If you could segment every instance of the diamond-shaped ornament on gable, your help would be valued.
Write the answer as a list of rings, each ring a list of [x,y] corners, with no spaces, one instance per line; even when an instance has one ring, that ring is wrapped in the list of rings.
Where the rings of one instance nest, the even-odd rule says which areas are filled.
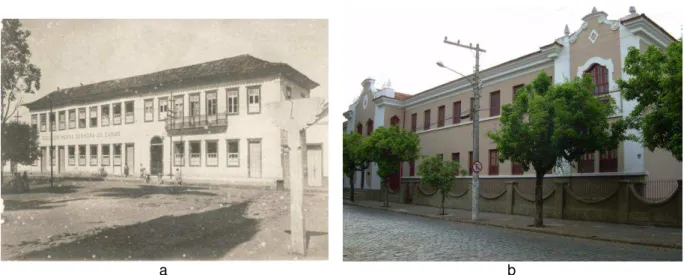
[[[596,30],[592,30],[592,31],[589,36],[589,40],[594,44],[598,38],[599,35],[597,31]]]

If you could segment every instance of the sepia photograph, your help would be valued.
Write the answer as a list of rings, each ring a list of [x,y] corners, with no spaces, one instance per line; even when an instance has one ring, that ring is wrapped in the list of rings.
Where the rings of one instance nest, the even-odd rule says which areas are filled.
[[[1,261],[287,260],[328,260],[328,19],[204,19],[152,20],[2,19],[2,191]]]
[[[397,5],[385,8],[379,3],[348,7],[361,18],[383,9],[383,20],[350,23],[345,34],[347,62],[355,64],[345,76],[343,139],[344,198],[343,207],[343,260],[353,261],[682,261],[682,45],[681,22],[670,3],[542,3],[494,2],[484,3],[441,2],[430,5]],[[357,44],[379,35],[391,39],[391,43]]]

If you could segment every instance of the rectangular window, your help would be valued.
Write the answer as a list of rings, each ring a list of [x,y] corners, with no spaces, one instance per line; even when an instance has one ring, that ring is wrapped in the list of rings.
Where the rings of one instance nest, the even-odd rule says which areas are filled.
[[[71,129],[72,129],[76,128],[76,109],[73,109],[68,111],[69,127]]]
[[[511,174],[514,175],[523,175],[524,173],[524,171],[522,165],[518,163],[513,162],[512,165],[512,169]]]
[[[226,91],[227,97],[227,113],[232,115],[240,113],[239,112],[239,90],[237,89],[231,89]]]
[[[200,113],[200,95],[198,94],[193,94],[189,95],[189,114],[191,117],[191,123],[197,122],[199,121]]]
[[[101,105],[101,114],[102,112],[101,119],[101,125],[104,126],[109,126],[110,122],[110,106],[108,105]]]
[[[206,92],[206,105],[205,109],[206,109],[207,122],[210,124],[215,124],[217,120],[217,95],[216,91],[212,91],[210,92]]]
[[[409,176],[415,176],[415,160],[411,160],[409,164]]]
[[[94,106],[89,108],[90,126],[91,127],[97,127],[98,117],[97,109],[98,107],[96,106]]]
[[[125,103],[125,123],[127,124],[134,123],[134,101],[130,101]]]
[[[518,90],[520,90],[523,86],[524,88],[524,84],[520,84],[513,87],[513,101],[515,100],[515,96],[516,96]]]
[[[183,96],[178,96],[173,99],[174,117],[174,119],[179,123],[183,121],[184,119],[184,101],[185,97]]]
[[[593,173],[594,171],[594,163],[595,161],[594,152],[590,152],[592,153],[587,153],[581,157],[581,158],[578,164],[578,173]]]
[[[53,131],[57,130],[56,125],[56,121],[55,114],[54,112],[49,114],[50,120],[50,127],[51,131]]]
[[[468,163],[469,175],[472,175],[473,173],[472,167],[473,163],[473,152],[471,151],[469,151],[469,159]]]
[[[102,147],[102,165],[105,166],[109,166],[110,164],[110,145],[108,144],[104,144],[100,146]]]
[[[618,165],[617,150],[605,150],[600,152],[599,172],[617,172],[618,168]]]
[[[78,127],[81,128],[86,128],[86,108],[79,108],[78,111]]]
[[[66,115],[65,111],[60,111],[62,112],[58,112],[59,126],[59,130],[65,130],[66,128]]]
[[[120,125],[121,123],[121,116],[122,112],[121,107],[121,103],[115,103],[112,105],[113,111],[113,125]]]
[[[461,121],[461,101],[458,101],[453,103],[453,116],[452,121],[453,119],[453,124],[459,124]]]
[[[200,166],[201,164],[201,142],[199,141],[191,141],[189,142],[190,148],[190,166]]]
[[[232,167],[238,167],[239,165],[239,140],[227,140],[227,166]]]
[[[445,106],[443,105],[438,107],[438,127],[443,127],[445,123]]]
[[[35,136],[39,135],[38,134],[38,115],[36,114],[32,114],[31,117],[31,126],[32,134]]]
[[[184,166],[184,154],[185,150],[183,142],[175,142],[174,147],[174,166]]]
[[[159,110],[159,120],[165,120],[167,116],[168,108],[168,97],[158,98]]]
[[[154,100],[152,99],[147,99],[145,100],[144,101],[144,121],[146,122],[150,122],[154,121],[154,115],[153,117],[154,111]]]
[[[122,149],[122,145],[120,144],[114,144],[113,147],[113,165],[116,166],[121,166],[122,162],[122,155],[121,157]]]
[[[45,132],[47,130],[47,126],[46,114],[40,114],[40,130],[41,132]]]
[[[218,141],[206,141],[206,152],[207,150],[206,157],[206,165],[209,166],[218,166]]]
[[[98,162],[98,146],[96,145],[90,145],[90,166],[97,166]]]
[[[78,154],[79,158],[78,163],[79,161],[79,166],[85,166],[86,164],[86,145],[79,145],[78,148]]]
[[[429,109],[424,111],[424,130],[426,130],[430,129],[430,117],[431,109],[430,111]]]
[[[247,89],[248,103],[248,112],[249,114],[260,113],[261,102],[260,97],[260,86],[256,87],[250,87]]]
[[[417,128],[417,113],[413,113],[411,117],[411,130],[412,132],[416,132]]]
[[[75,146],[68,146],[68,162],[69,166],[75,166],[76,164],[76,157]]]
[[[498,150],[489,150],[489,175],[499,175],[499,171]]]
[[[490,117],[496,116],[500,115],[500,91],[497,91],[490,93]]]

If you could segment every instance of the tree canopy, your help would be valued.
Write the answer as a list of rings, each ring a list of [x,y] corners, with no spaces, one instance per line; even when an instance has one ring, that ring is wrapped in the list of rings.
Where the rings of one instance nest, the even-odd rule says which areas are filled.
[[[441,207],[441,214],[445,215],[444,204],[446,196],[455,186],[456,182],[455,177],[459,172],[464,175],[467,171],[461,169],[460,163],[455,161],[444,161],[441,157],[431,156],[425,156],[418,167],[418,173],[421,177],[421,184],[429,185],[436,189],[440,194],[442,198]]]
[[[560,84],[553,85],[547,74],[542,70],[533,82],[525,86],[516,93],[513,104],[503,105],[499,129],[488,133],[499,152],[499,161],[509,160],[521,164],[525,171],[532,167],[536,170],[537,184],[535,190],[535,197],[537,208],[535,216],[535,226],[543,226],[542,208],[541,184],[545,173],[565,160],[571,163],[586,153],[617,148],[620,142],[626,139],[624,122],[620,119],[610,124],[609,119],[617,111],[614,101],[610,96],[602,97],[593,96],[594,84],[589,75]]]
[[[39,158],[39,151],[38,136],[33,132],[28,124],[10,121],[2,128],[2,167],[8,162],[15,164],[30,165]]]
[[[630,127],[641,131],[642,136],[639,141],[652,152],[656,148],[667,149],[677,160],[682,161],[682,39],[672,43],[664,50],[651,44],[642,54],[636,47],[631,47],[625,60],[624,71],[632,77],[630,79],[616,81],[626,100],[636,100],[637,104],[628,117]]]
[[[351,132],[343,132],[343,172],[350,180],[351,193],[350,200],[354,202],[354,183],[355,179],[354,176],[356,171],[362,171],[368,168],[370,164],[369,143],[365,140],[364,140],[360,134]]]
[[[2,125],[5,125],[15,112],[20,105],[21,101],[11,106],[12,102],[16,101],[21,93],[33,93],[40,89],[40,84],[41,72],[39,68],[30,62],[31,53],[27,40],[31,33],[30,31],[21,29],[23,24],[17,19],[2,19],[3,26],[1,38],[2,66],[1,82],[2,104]]]

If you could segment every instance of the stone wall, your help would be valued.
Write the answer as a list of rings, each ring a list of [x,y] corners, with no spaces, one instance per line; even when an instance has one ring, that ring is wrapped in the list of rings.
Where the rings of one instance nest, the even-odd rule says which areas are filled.
[[[630,177],[586,177],[544,178],[542,191],[544,200],[543,209],[544,217],[559,219],[594,221],[633,224],[682,227],[682,193],[681,180],[659,181],[644,181],[644,177],[632,176]],[[530,216],[535,213],[534,194],[535,179],[500,179],[485,178],[480,180],[480,194],[479,205],[480,211]],[[390,194],[390,202],[396,202],[439,207],[441,202],[441,197],[432,187],[421,185],[414,179],[404,179],[398,192]],[[445,203],[446,208],[470,210],[472,205],[471,178],[458,178],[454,189],[447,196]],[[382,190],[360,190],[364,198],[357,195],[357,199],[377,200],[382,202],[383,196]],[[661,196],[655,197],[648,195],[653,188],[658,189]]]

